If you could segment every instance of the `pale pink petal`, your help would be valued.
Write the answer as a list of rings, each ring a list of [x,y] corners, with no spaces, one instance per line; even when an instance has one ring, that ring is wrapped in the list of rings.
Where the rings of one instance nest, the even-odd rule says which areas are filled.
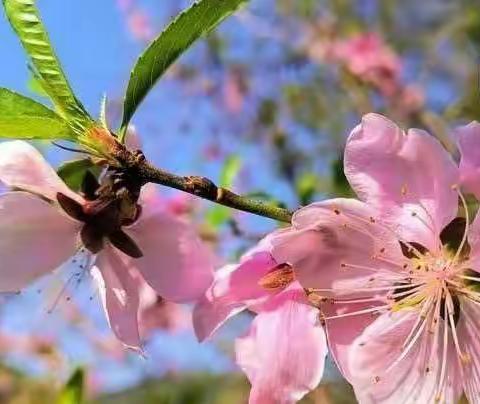
[[[0,143],[0,181],[9,187],[13,188],[17,188],[40,195],[55,202],[56,200],[56,193],[62,193],[82,204],[83,200],[80,196],[69,189],[43,157],[33,146],[26,142],[22,141],[9,141]]]
[[[478,335],[478,331],[480,328],[480,306],[468,299],[461,299],[461,305],[462,309],[457,326],[458,335],[462,348],[467,359],[467,362],[463,364],[463,382],[466,396],[470,404],[480,404],[480,341]]]
[[[92,275],[96,283],[109,324],[113,332],[120,341],[128,347],[134,349],[139,349],[141,345],[138,324],[139,290],[138,279],[136,279],[134,270],[131,265],[129,258],[125,255],[111,246],[107,245],[97,257],[96,267],[92,268]]]
[[[465,187],[467,191],[474,194],[478,198],[480,198],[480,123],[474,121],[467,125],[459,128],[455,131],[458,137],[458,145],[460,150],[461,158],[459,167],[460,171],[461,184]]]
[[[74,254],[77,248],[77,237],[79,229],[79,224],[61,213],[57,208],[34,195],[24,192],[12,192],[0,195],[0,292],[7,292],[18,291],[40,276],[54,270]]]
[[[350,382],[351,376],[349,370],[349,351],[350,347],[357,337],[361,335],[365,328],[373,322],[376,318],[370,313],[367,314],[347,316],[326,320],[325,327],[329,344],[329,350],[338,368],[344,377]],[[376,303],[372,302],[368,304],[343,304],[339,303],[331,304],[327,302],[322,308],[323,316],[337,316],[364,310],[374,307],[381,304],[380,301]]]
[[[196,305],[193,312],[193,322],[195,331],[197,338],[201,341],[208,337],[230,318],[246,308],[249,304],[253,304],[257,301],[272,295],[267,291],[259,286],[259,280],[270,270],[277,265],[268,251],[259,251],[253,253],[247,254],[238,265],[227,265],[216,272],[214,281],[203,297],[199,301]]]
[[[327,351],[326,340],[324,332],[318,321],[318,310],[302,301],[303,293],[295,291],[287,290],[272,298],[262,312],[257,315],[252,324],[248,335],[237,340],[236,345],[237,362],[247,375],[252,385],[249,404],[289,404],[297,402],[307,393],[315,388],[320,381],[323,374],[325,358]]]
[[[272,254],[277,262],[286,262],[292,265],[298,280],[305,288],[334,289],[336,294],[353,295],[365,293],[356,291],[370,287],[379,286],[393,277],[402,278],[401,272],[402,266],[406,261],[402,254],[400,245],[389,228],[384,226],[374,212],[365,203],[351,199],[335,199],[310,205],[296,212],[293,218],[293,228],[280,234],[272,239],[273,246]]]
[[[355,340],[350,349],[349,355],[350,361],[349,366],[350,380],[360,403],[405,404],[414,404],[418,403],[433,404],[437,402],[437,398],[441,397],[441,402],[454,403],[459,399],[462,391],[462,384],[451,336],[447,348],[446,374],[443,388],[439,389],[443,347],[443,320],[438,322],[438,332],[432,333],[426,327],[410,349],[402,348],[413,328],[419,315],[417,310],[413,309],[384,314],[366,328],[363,334]],[[438,339],[433,338],[438,334]]]
[[[468,267],[480,273],[480,210],[479,210],[470,225],[468,231],[468,242],[470,246],[470,250],[469,258]]]
[[[346,175],[350,183],[360,198],[378,209],[381,215],[399,226],[397,231],[408,241],[415,241],[434,251],[438,246],[438,236],[443,228],[457,215],[457,192],[451,188],[459,182],[458,169],[450,156],[442,147],[438,140],[423,131],[412,129],[406,134],[394,123],[381,115],[369,114],[364,116],[360,125],[352,131],[346,145],[344,162]]]
[[[212,263],[212,255],[208,248],[204,245],[191,226],[184,221],[168,213],[160,211],[154,214],[143,216],[132,226],[124,230],[133,238],[143,254],[142,258],[132,260],[132,264],[139,270],[147,282],[161,297],[177,302],[181,302],[194,300],[202,295],[211,283],[213,278]]]

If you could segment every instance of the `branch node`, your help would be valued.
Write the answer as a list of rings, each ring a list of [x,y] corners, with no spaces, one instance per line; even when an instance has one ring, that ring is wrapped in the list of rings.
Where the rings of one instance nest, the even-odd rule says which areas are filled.
[[[202,197],[210,200],[215,201],[217,197],[217,187],[212,181],[205,177],[193,176],[188,176],[185,180],[187,191],[197,196],[201,196]]]

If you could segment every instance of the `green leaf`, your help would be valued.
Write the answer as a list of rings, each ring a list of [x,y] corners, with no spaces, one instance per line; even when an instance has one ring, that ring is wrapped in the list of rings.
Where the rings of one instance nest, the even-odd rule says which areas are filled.
[[[296,182],[296,190],[300,200],[301,205],[305,205],[311,203],[314,196],[318,189],[318,185],[320,181],[317,175],[313,173],[309,172],[305,172],[300,176]]]
[[[236,155],[232,155],[227,158],[224,166],[220,175],[220,186],[223,187],[228,188],[232,186],[235,179],[239,172],[241,168],[242,164],[240,157]]]
[[[62,164],[57,170],[58,174],[67,185],[71,189],[78,192],[81,188],[86,172],[90,170],[94,174],[97,176],[100,174],[100,168],[94,165],[90,159],[86,158],[87,159],[81,159],[68,161]]]
[[[33,93],[41,97],[49,98],[48,94],[43,88],[39,81],[32,75],[29,79],[27,83],[27,88]]]
[[[331,169],[331,173],[333,188],[333,192],[335,196],[344,197],[354,197],[354,193],[344,173],[343,159],[344,158],[340,157],[332,162]]]
[[[233,183],[239,172],[242,166],[241,158],[237,155],[230,155],[226,160],[224,165],[220,174],[220,179],[219,183],[221,187],[228,188],[232,187]],[[206,221],[212,228],[216,229],[228,221],[232,216],[232,210],[224,206],[217,205],[209,209],[206,214]]]
[[[12,26],[16,32],[25,50],[31,58],[32,65],[32,73],[45,92],[47,92],[55,105],[64,118],[70,118],[75,125],[79,125],[79,129],[83,128],[82,121],[90,121],[89,115],[75,96],[68,82],[57,58],[52,48],[47,34],[39,15],[35,5],[35,0],[3,0],[3,4],[8,18]]]
[[[199,38],[214,29],[217,25],[234,12],[244,3],[249,0],[200,0],[179,15],[149,46],[137,61],[132,71],[124,102],[124,110],[121,129],[121,133],[125,133],[128,124],[139,105],[157,81],[175,60],[184,52]]]
[[[84,372],[82,369],[76,369],[72,375],[61,391],[58,399],[57,404],[81,404],[83,401],[84,374]]]
[[[217,205],[213,207],[207,211],[205,216],[207,224],[214,229],[217,229],[231,218],[232,214],[232,210],[224,206]]]
[[[31,99],[4,88],[0,88],[0,138],[35,139],[60,139],[73,141],[76,137],[67,122],[61,117],[53,111],[39,103]]]

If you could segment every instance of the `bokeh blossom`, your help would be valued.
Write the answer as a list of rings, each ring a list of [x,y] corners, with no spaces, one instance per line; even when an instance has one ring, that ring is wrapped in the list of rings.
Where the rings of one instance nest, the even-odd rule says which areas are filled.
[[[231,317],[247,309],[257,313],[247,334],[236,341],[236,356],[237,362],[247,375],[252,385],[249,403],[254,404],[283,404],[294,403],[318,385],[323,374],[325,358],[327,351],[325,333],[319,321],[318,310],[310,304],[303,289],[294,279],[292,269],[287,265],[277,263],[270,254],[270,237],[267,237],[255,248],[242,257],[239,264],[225,266],[216,272],[215,280],[203,298],[195,307],[193,317],[195,330],[200,341],[207,338]]]
[[[145,282],[140,285],[139,302],[139,324],[140,334],[143,339],[149,338],[156,330],[160,330],[173,333],[188,328],[191,320],[189,312],[183,306],[167,300],[156,293],[154,289]]]
[[[88,216],[92,208],[92,201],[71,191],[46,162],[37,150],[24,141],[3,142],[0,146],[0,179],[10,190],[0,196],[0,258],[1,292],[14,292],[20,290],[39,277],[52,271],[77,254],[84,258],[81,269],[88,270],[95,263],[92,271],[111,327],[116,336],[127,346],[138,349],[141,345],[138,322],[139,296],[141,284],[145,281],[163,298],[177,302],[191,301],[200,296],[211,283],[211,253],[201,242],[192,227],[183,220],[171,214],[160,204],[151,188],[145,186],[140,197],[137,217],[105,236],[105,226],[115,220],[109,209],[103,210],[95,220]],[[114,216],[119,212],[112,209]]]
[[[399,57],[386,45],[378,34],[374,33],[361,33],[348,38],[341,40],[334,41],[331,45],[327,54],[327,58],[333,61],[343,64],[350,73],[375,86],[386,96],[390,96],[395,93],[400,79],[401,63]]]
[[[459,167],[436,139],[424,131],[413,129],[405,132],[385,117],[369,113],[352,132],[347,142],[344,161],[345,173],[359,199],[334,199],[312,204],[294,213],[292,227],[273,239],[272,254],[276,261],[290,263],[299,283],[309,291],[311,300],[322,310],[331,351],[341,371],[354,388],[359,403],[456,403],[464,392],[471,403],[479,402],[480,346],[478,342],[480,309],[480,248],[479,239],[480,219],[472,217],[461,189],[463,178],[473,191],[477,189],[473,175],[480,166],[480,160],[475,158],[480,147],[480,128],[476,122],[459,130],[463,156]]]

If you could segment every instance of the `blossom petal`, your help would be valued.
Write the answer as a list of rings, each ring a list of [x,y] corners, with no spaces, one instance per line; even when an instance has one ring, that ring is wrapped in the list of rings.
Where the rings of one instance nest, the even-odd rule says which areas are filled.
[[[388,217],[399,226],[399,230],[408,241],[415,241],[434,251],[438,246],[438,236],[443,228],[454,218],[457,212],[457,192],[451,188],[458,183],[458,169],[451,157],[436,139],[424,131],[413,129],[406,134],[394,123],[381,115],[369,114],[364,116],[360,125],[352,131],[346,146],[344,163],[346,176],[359,197],[364,201],[378,208],[383,217]]]
[[[142,220],[145,220],[149,218],[153,215],[166,211],[166,206],[165,200],[161,196],[157,190],[157,185],[149,183],[142,187],[138,203],[140,204],[142,209],[141,216]]]
[[[212,282],[213,276],[212,254],[195,233],[194,229],[184,221],[165,212],[160,212],[141,218],[132,226],[124,229],[132,238],[143,253],[143,257],[133,260],[132,265],[136,266],[144,278],[157,293],[168,300],[178,302],[191,301],[201,296]]]
[[[470,246],[470,251],[469,258],[468,267],[480,273],[480,210],[479,210],[470,225],[468,231],[467,239]]]
[[[480,306],[468,299],[462,299],[461,303],[462,309],[457,327],[459,339],[467,359],[463,367],[464,372],[463,377],[464,387],[466,396],[470,404],[480,404],[480,342],[478,336],[478,331],[480,328]]]
[[[77,239],[79,228],[79,224],[61,213],[57,208],[34,195],[24,192],[10,192],[0,196],[0,292],[9,292],[18,291],[40,276],[54,270],[74,254],[77,248]]]
[[[195,331],[197,338],[201,341],[207,338],[213,333],[230,318],[246,308],[249,304],[253,304],[264,298],[270,296],[270,293],[258,285],[259,280],[271,269],[275,267],[276,263],[270,253],[263,251],[258,251],[245,256],[238,265],[228,265],[216,271],[214,282],[196,305],[193,312],[193,322]]]
[[[57,193],[62,193],[82,204],[83,200],[80,196],[69,189],[43,157],[33,146],[26,142],[22,141],[9,141],[0,143],[0,181],[9,187],[16,188],[34,193],[42,196],[55,202]]]
[[[455,356],[455,351],[450,334],[447,346],[446,371],[443,387],[439,388],[442,370],[443,346],[443,333],[445,325],[443,320],[438,321],[438,330],[432,334],[426,326],[414,344],[408,349],[409,345],[406,341],[415,326],[420,311],[412,310],[403,310],[398,312],[384,314],[366,328],[363,334],[353,342],[349,355],[350,359],[350,380],[360,403],[405,404],[425,403],[432,404],[437,402],[454,403],[460,398],[462,390],[461,374]]]
[[[458,137],[458,145],[461,156],[459,168],[460,172],[460,181],[467,191],[474,194],[478,198],[480,198],[480,123],[474,121],[467,125],[459,128],[455,131]]]
[[[322,308],[322,312],[324,316],[337,316],[346,315],[346,316],[332,319],[325,322],[325,327],[329,344],[329,349],[333,359],[343,376],[350,382],[351,377],[349,367],[349,359],[350,347],[355,340],[360,336],[367,326],[371,324],[376,319],[371,313],[360,315],[354,315],[348,316],[346,314],[364,310],[373,307],[374,303],[368,305],[364,304],[345,304],[337,303],[333,304],[327,303]]]
[[[272,298],[267,306],[254,319],[248,335],[237,340],[236,345],[237,362],[247,375],[252,385],[249,404],[291,404],[301,399],[304,395],[317,386],[322,377],[327,350],[325,334],[318,321],[318,310],[302,301],[303,292],[287,290]]]
[[[272,254],[277,262],[287,262],[293,266],[298,281],[307,288],[334,289],[335,294],[351,295],[364,294],[366,288],[382,286],[385,281],[395,277],[401,278],[402,265],[407,259],[402,255],[400,244],[389,229],[383,225],[366,204],[357,200],[340,198],[313,204],[297,211],[293,218],[293,228],[280,234],[272,240],[273,245]]]
[[[135,349],[139,349],[141,345],[139,333],[138,319],[139,297],[139,285],[129,261],[128,257],[108,244],[97,257],[96,267],[92,268],[92,275],[96,283],[109,324],[112,330],[118,339],[129,348]]]

